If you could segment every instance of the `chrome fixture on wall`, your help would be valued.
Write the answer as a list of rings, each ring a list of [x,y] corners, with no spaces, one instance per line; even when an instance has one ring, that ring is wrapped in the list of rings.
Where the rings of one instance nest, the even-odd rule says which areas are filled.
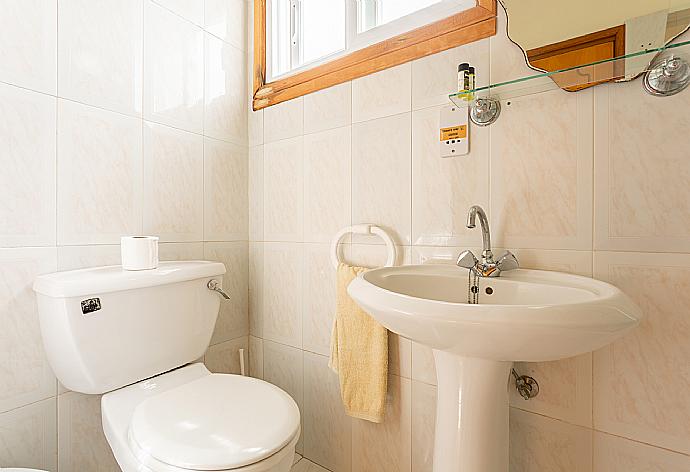
[[[650,66],[649,70],[644,74],[643,81],[644,90],[648,93],[655,96],[669,96],[677,94],[686,88],[690,83],[690,64],[684,59],[673,54],[667,56],[657,58]]]
[[[492,98],[478,98],[471,103],[470,110],[470,118],[473,123],[478,126],[487,126],[495,122],[499,117],[501,110],[500,100]]]
[[[513,367],[511,370],[513,376],[515,380],[515,387],[521,397],[525,400],[529,400],[535,397],[539,394],[539,386],[536,380],[530,376],[524,375],[519,375]]]
[[[498,277],[502,271],[507,271],[519,268],[518,259],[511,252],[507,251],[496,261],[491,248],[490,233],[488,220],[485,212],[480,206],[475,205],[470,208],[468,215],[467,228],[471,229],[476,227],[476,218],[479,217],[482,234],[483,248],[480,261],[470,250],[463,251],[458,257],[456,264],[461,267],[469,269],[478,277]]]

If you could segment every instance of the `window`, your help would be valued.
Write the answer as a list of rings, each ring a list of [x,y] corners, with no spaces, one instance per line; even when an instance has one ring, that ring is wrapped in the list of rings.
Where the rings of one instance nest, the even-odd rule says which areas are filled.
[[[267,33],[270,37],[268,53],[271,59],[268,74],[269,79],[275,79],[362,48],[404,32],[469,9],[475,6],[475,0],[266,0],[269,19]]]
[[[345,0],[273,0],[268,2],[270,22],[271,28],[267,31],[271,38],[269,54],[271,58],[269,77],[276,77],[282,75],[337,52],[345,49]]]
[[[496,30],[496,0],[254,0],[254,109],[259,109],[431,54],[494,35]]]

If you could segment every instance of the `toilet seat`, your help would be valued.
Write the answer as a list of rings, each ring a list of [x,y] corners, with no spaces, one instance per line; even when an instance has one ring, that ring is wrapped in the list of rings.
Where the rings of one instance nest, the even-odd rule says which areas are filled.
[[[197,362],[103,395],[101,402],[104,434],[123,472],[184,472],[208,470],[220,470],[236,472],[289,472],[300,433],[300,420],[297,405],[289,395],[273,385],[258,379],[234,375],[210,373],[203,364]],[[179,435],[164,431],[168,428],[197,428],[190,441],[208,450],[189,450],[190,443],[181,445],[174,438],[190,439],[183,430]],[[233,446],[213,439],[207,442],[202,438],[216,432],[212,425],[214,421],[222,437],[235,441],[235,453],[243,444],[247,450],[238,455],[231,453]],[[186,447],[189,454],[174,456],[170,450]],[[250,428],[257,429],[252,435],[243,434]]]
[[[145,400],[136,407],[130,425],[128,436],[130,447],[141,463],[156,471],[158,463],[190,470],[224,470],[240,468],[260,461],[274,454],[288,444],[299,431],[299,411],[291,397],[273,385],[256,379],[234,375],[212,374],[166,391]]]

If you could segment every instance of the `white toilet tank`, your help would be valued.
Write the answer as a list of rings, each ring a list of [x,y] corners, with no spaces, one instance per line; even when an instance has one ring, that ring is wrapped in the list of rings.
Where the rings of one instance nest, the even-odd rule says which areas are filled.
[[[155,270],[125,271],[119,265],[61,272],[39,276],[33,285],[37,295],[41,332],[48,359],[58,379],[70,390],[91,394],[104,393],[167,371],[196,360],[203,355],[209,344],[219,310],[220,295],[208,289],[206,284],[213,279],[221,282],[226,267],[221,263],[204,261],[185,261],[181,262],[164,262]]]

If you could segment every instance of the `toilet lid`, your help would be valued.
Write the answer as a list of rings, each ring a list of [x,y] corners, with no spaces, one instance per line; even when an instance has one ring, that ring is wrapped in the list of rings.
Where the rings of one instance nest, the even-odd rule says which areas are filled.
[[[179,468],[195,470],[226,470],[244,466],[263,460],[286,446],[299,430],[300,418],[298,407],[289,395],[274,385],[254,378],[224,374],[212,374],[146,399],[136,407],[130,426],[130,441],[134,441],[136,449],[159,461]]]

